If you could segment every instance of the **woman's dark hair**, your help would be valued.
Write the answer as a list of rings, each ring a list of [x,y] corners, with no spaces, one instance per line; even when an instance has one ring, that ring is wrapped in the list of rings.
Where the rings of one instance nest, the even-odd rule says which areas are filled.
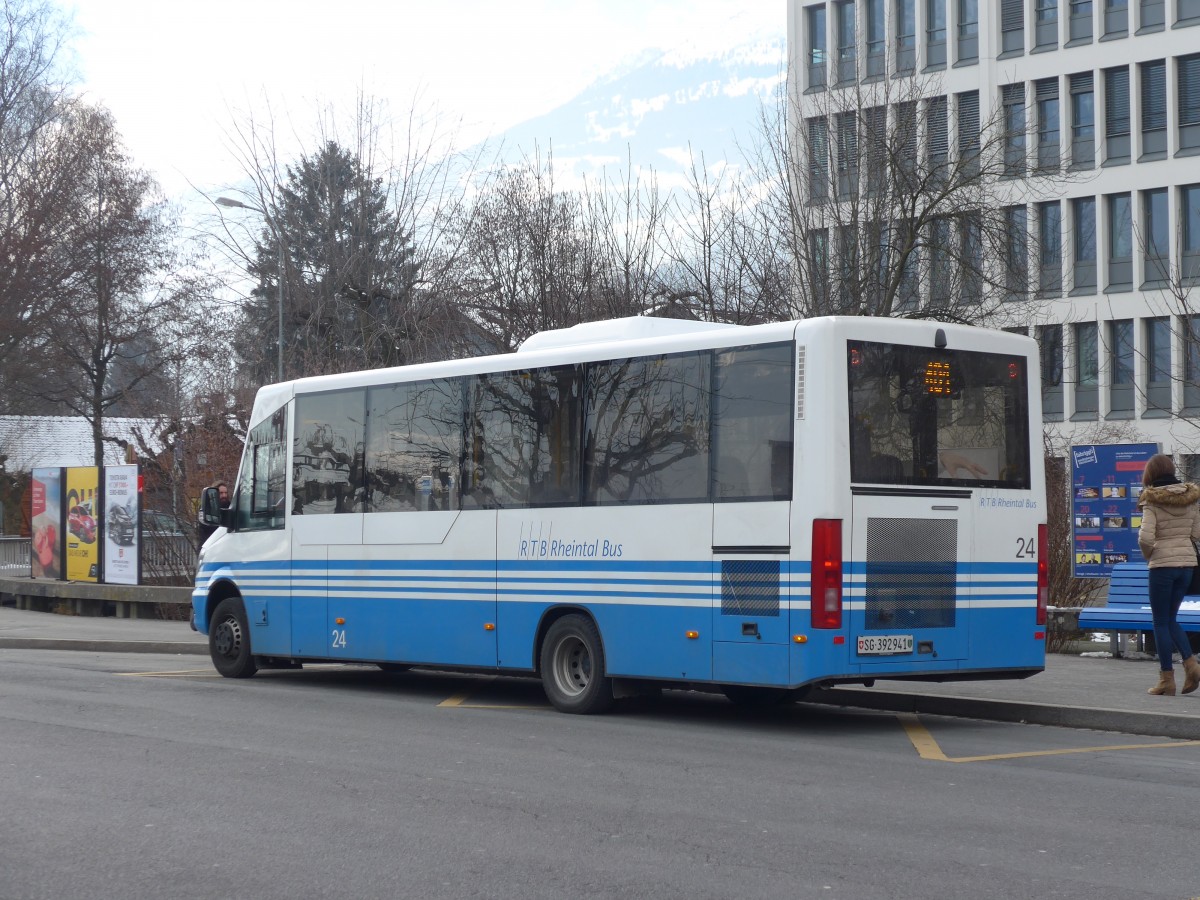
[[[1153,456],[1147,461],[1143,474],[1142,480],[1143,486],[1150,486],[1157,480],[1175,474],[1175,467],[1172,457],[1161,453]]]

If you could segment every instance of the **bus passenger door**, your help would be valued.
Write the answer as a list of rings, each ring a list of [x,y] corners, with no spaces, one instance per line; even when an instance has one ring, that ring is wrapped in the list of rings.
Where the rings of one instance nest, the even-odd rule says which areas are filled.
[[[713,651],[713,679],[718,682],[785,686],[789,681],[789,648],[791,631],[789,608],[790,501],[749,503],[721,503],[714,506],[713,547],[714,574]]]
[[[938,663],[959,661],[967,657],[970,608],[970,562],[972,558],[972,499],[970,490],[905,491],[885,488],[854,487],[851,549],[847,556],[848,651],[852,665],[857,664],[864,675],[871,671],[904,671],[906,664],[919,662],[923,669],[938,668]]]

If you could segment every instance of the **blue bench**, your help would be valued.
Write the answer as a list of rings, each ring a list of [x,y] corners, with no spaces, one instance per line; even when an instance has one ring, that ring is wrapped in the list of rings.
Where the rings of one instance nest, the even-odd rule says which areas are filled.
[[[1112,635],[1113,654],[1118,656],[1117,633],[1148,633],[1153,631],[1152,615],[1149,604],[1149,573],[1146,563],[1137,563],[1123,563],[1115,565],[1110,580],[1107,605],[1083,608],[1079,614],[1079,626],[1081,630],[1109,631]],[[1183,630],[1190,633],[1200,633],[1200,596],[1190,595],[1185,598],[1178,617]]]

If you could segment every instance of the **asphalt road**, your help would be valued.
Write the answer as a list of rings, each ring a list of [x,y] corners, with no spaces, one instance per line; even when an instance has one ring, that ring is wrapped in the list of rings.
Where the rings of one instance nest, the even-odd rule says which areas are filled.
[[[632,703],[605,717],[573,717],[549,711],[535,682],[416,672],[397,675],[344,667],[263,673],[247,681],[223,680],[198,658],[0,649],[0,898],[197,898],[400,897],[909,898],[1200,897],[1196,807],[1200,744],[1107,733],[795,705],[766,715],[742,713],[718,696],[678,693]]]

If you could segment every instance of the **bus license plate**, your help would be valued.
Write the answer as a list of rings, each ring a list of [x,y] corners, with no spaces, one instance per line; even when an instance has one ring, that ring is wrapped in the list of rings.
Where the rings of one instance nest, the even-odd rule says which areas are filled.
[[[872,635],[870,636],[858,636],[857,641],[857,655],[882,655],[911,653],[913,649],[913,635]]]

